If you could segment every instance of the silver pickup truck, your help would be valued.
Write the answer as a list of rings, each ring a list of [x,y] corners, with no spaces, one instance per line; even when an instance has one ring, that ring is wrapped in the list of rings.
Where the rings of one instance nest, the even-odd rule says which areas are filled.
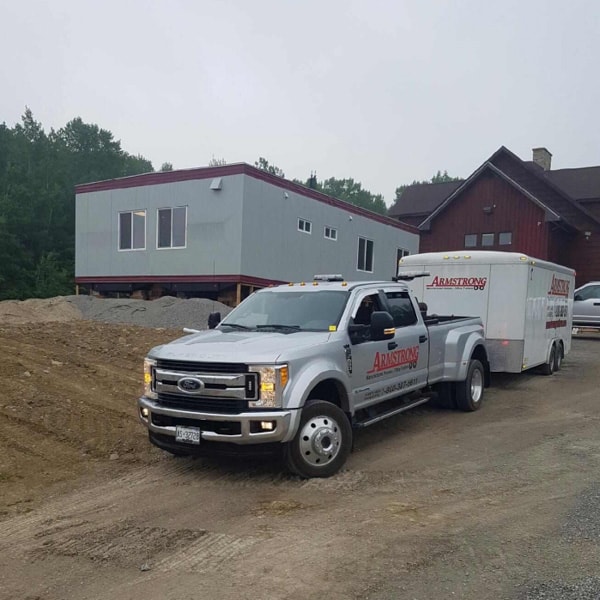
[[[585,328],[600,328],[600,281],[592,281],[575,290],[574,292],[573,313],[573,326]]]
[[[282,450],[289,470],[305,478],[331,476],[343,466],[351,450],[353,431],[434,399],[468,412],[480,408],[485,387],[489,384],[489,366],[481,319],[469,317],[426,316],[405,282],[346,282],[339,276],[324,276],[314,281],[262,289],[246,299],[213,329],[192,334],[151,350],[144,362],[145,394],[138,400],[140,421],[148,428],[151,443],[175,455],[200,454],[252,446],[252,450]]]

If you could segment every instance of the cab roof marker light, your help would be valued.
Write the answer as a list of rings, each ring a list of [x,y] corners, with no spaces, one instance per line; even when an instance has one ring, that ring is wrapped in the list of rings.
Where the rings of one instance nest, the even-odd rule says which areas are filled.
[[[525,256],[521,256],[520,259],[522,261],[526,261],[529,259]]]
[[[319,282],[317,281],[313,281],[312,285],[314,286],[318,286],[319,284]]]
[[[289,282],[288,285],[289,286],[291,287],[295,285],[294,284],[293,282]]]
[[[443,258],[445,260],[449,259],[450,257],[448,255],[444,255]]]
[[[299,285],[301,286],[305,286],[306,285],[305,282],[301,282]]]

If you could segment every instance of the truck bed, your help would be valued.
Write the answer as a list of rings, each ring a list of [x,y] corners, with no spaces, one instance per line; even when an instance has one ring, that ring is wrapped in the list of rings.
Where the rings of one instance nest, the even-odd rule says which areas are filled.
[[[461,367],[461,360],[465,352],[465,347],[469,340],[472,332],[483,329],[480,317],[475,317],[448,315],[427,315],[424,319],[428,332],[429,356],[429,384],[447,381],[456,381],[459,377],[458,373]]]

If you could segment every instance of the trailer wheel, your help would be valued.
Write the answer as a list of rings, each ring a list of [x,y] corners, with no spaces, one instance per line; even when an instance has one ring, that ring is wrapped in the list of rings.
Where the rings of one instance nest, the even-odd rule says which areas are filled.
[[[471,412],[479,409],[483,399],[485,380],[484,369],[482,364],[479,360],[471,359],[465,380],[456,383],[456,404],[459,409],[466,412]]]
[[[328,477],[334,475],[344,464],[351,450],[352,444],[352,431],[350,423],[345,413],[337,406],[329,402],[321,400],[309,400],[303,409],[300,425],[294,439],[284,446],[284,456],[286,464],[289,470],[303,478],[322,477]]]
[[[555,370],[556,356],[557,352],[556,351],[556,346],[554,343],[550,351],[550,355],[548,360],[542,367],[542,373],[547,376],[549,376],[553,374]]]
[[[558,343],[556,346],[555,360],[554,365],[554,371],[557,372],[561,369],[562,363],[564,356],[564,351],[562,343]]]

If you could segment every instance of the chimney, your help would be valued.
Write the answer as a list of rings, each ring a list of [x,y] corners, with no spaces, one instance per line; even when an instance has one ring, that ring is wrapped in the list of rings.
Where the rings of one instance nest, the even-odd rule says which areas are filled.
[[[539,166],[545,171],[549,171],[551,168],[551,162],[552,154],[544,147],[532,148],[533,156],[533,162]]]

